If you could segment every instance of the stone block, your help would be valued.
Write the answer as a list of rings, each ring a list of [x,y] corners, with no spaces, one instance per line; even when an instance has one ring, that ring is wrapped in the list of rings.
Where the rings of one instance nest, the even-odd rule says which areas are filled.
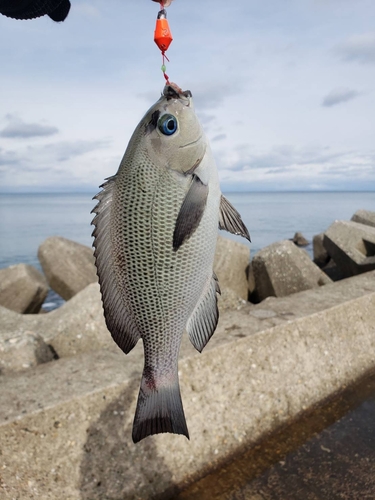
[[[280,297],[301,291],[324,285],[332,281],[311,261],[309,256],[306,251],[300,249],[292,242],[288,240],[284,240],[270,245],[259,251],[254,257],[251,264],[254,275],[257,300],[261,301],[270,296]]]
[[[324,237],[324,233],[316,234],[313,238],[313,249],[314,263],[320,267],[321,267],[325,266],[328,262],[330,258],[323,244]]]
[[[344,277],[349,277],[373,270],[375,269],[375,227],[370,226],[351,221],[335,221],[324,234],[324,246],[329,254],[335,262]]]
[[[68,300],[80,291],[90,284],[98,281],[93,253],[93,249],[62,237],[55,236],[46,239],[40,246],[38,250],[38,257],[44,272],[51,288],[64,299]]]
[[[362,210],[357,210],[353,216],[352,215],[351,221],[360,223],[366,225],[370,226],[375,227],[375,213],[374,211]]]
[[[103,349],[118,349],[106,327],[98,283],[93,283],[80,292],[60,308],[49,313],[37,315],[21,315],[0,307],[0,334],[20,336],[26,332],[30,332],[41,337],[47,344],[52,346],[58,357],[69,357],[85,352]]]
[[[48,293],[49,287],[45,277],[37,269],[30,265],[24,264],[18,264],[0,270],[0,305],[17,312],[27,314],[39,312],[44,301]]]
[[[218,278],[221,290],[228,288],[232,290],[240,299],[248,300],[247,270],[250,258],[250,250],[248,246],[219,236],[218,238],[214,263],[214,270]]]
[[[25,332],[21,334],[8,333],[8,334],[0,333],[0,375],[4,375],[12,373],[26,370],[37,365],[54,360],[54,353],[39,335],[32,332]]]
[[[265,435],[284,425],[375,367],[375,338],[373,334],[375,311],[374,274],[369,279],[366,275],[323,287],[280,299],[270,298],[267,305],[249,306],[249,311],[258,313],[256,318],[243,310],[224,315],[218,333],[223,343],[214,343],[210,349],[182,358],[179,365],[182,397],[190,433],[190,442],[183,436],[165,434],[149,437],[134,446],[131,440],[131,430],[142,367],[137,356],[140,344],[126,357],[120,352],[98,351],[60,360],[33,368],[25,373],[3,378],[0,394],[0,429],[1,469],[0,498],[93,500],[110,499],[148,499],[160,494],[164,498],[173,498],[173,492],[187,483],[204,475],[234,454],[260,440]]]
[[[307,246],[309,243],[309,241],[305,238],[301,232],[296,232],[292,240],[294,244],[295,244],[298,246]]]

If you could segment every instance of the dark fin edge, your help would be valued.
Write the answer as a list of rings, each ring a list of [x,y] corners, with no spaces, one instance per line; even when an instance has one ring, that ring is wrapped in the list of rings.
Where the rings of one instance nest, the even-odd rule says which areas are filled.
[[[176,252],[185,241],[189,239],[197,228],[203,216],[206,205],[208,193],[208,186],[202,183],[198,176],[194,174],[192,177],[192,182],[190,187],[181,206],[176,222],[173,237],[173,248]]]
[[[185,435],[189,440],[189,434],[184,413],[178,381],[176,373],[176,383],[171,386],[165,387],[159,387],[153,390],[147,389],[147,393],[143,390],[144,378],[142,378],[142,383],[138,398],[137,406],[133,426],[132,437],[134,444],[148,436],[163,433],[169,433]]]
[[[138,330],[131,317],[116,285],[110,235],[111,206],[116,177],[117,175],[107,178],[105,183],[101,185],[102,191],[97,194],[93,199],[99,200],[97,204],[91,212],[96,214],[92,222],[95,228],[92,234],[94,237],[93,245],[95,249],[94,253],[102,298],[105,319],[108,328],[114,340],[123,351],[127,354],[131,351],[138,341],[140,337]]]
[[[217,293],[220,293],[220,289],[216,275],[214,273],[203,292],[191,316],[188,321],[186,328],[191,342],[196,349],[201,352],[212,336],[217,326],[219,316],[219,312],[217,304]]]
[[[222,195],[221,196],[219,215],[219,229],[223,229],[233,234],[242,236],[248,240],[251,241],[249,233],[245,225],[242,220],[241,216],[228,200]]]

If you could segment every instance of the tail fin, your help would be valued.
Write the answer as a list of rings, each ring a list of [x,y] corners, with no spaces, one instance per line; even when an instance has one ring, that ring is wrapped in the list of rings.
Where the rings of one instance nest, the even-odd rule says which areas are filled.
[[[147,436],[160,433],[165,433],[184,434],[189,440],[189,435],[185,418],[177,375],[177,373],[175,383],[150,388],[150,384],[146,383],[145,373],[143,374],[133,426],[132,438],[135,444]]]

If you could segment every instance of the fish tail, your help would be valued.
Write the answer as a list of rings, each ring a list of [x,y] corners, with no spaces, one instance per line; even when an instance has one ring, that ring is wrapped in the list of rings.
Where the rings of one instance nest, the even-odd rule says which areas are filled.
[[[181,397],[177,372],[170,383],[155,384],[155,380],[152,376],[150,384],[150,374],[145,367],[142,379],[133,426],[132,439],[135,444],[147,436],[162,433],[172,433],[185,435],[189,440],[189,435],[185,418]]]

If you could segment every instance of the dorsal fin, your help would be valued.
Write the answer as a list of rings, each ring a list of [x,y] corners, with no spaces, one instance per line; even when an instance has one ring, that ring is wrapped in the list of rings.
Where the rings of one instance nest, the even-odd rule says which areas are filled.
[[[98,200],[98,203],[91,212],[96,214],[92,222],[95,228],[92,234],[95,237],[93,245],[95,248],[94,254],[96,261],[97,272],[99,279],[105,318],[107,326],[113,338],[118,345],[126,354],[130,352],[140,338],[140,334],[132,317],[129,311],[126,307],[126,299],[121,295],[117,285],[116,278],[114,272],[114,262],[112,245],[110,235],[110,223],[113,192],[115,186],[116,176],[112,176],[100,187],[104,189],[93,198]]]

